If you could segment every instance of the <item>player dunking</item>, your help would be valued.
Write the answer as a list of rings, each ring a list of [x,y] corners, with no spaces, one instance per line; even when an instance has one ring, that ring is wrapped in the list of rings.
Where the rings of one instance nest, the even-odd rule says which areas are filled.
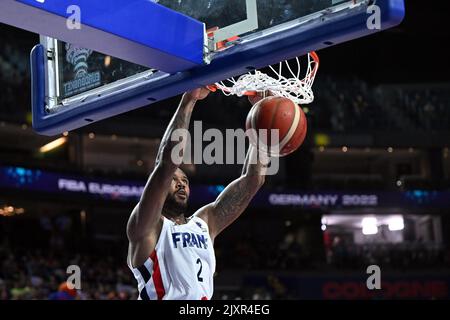
[[[204,206],[187,219],[185,216],[190,192],[188,177],[175,163],[180,163],[183,155],[178,153],[179,159],[173,159],[172,150],[179,143],[171,140],[172,133],[178,129],[188,129],[192,112],[197,101],[207,97],[210,91],[202,87],[184,95],[163,137],[156,160],[155,167],[149,178],[139,203],[134,209],[128,221],[127,230],[129,245],[127,262],[138,282],[139,298],[143,300],[153,299],[188,300],[211,299],[213,294],[213,276],[216,264],[214,249],[214,240],[221,232],[241,215],[264,182],[266,168],[258,158],[256,149],[250,146],[241,176],[224,189],[215,202]],[[182,138],[185,147],[187,136]],[[254,104],[258,99],[253,98]]]

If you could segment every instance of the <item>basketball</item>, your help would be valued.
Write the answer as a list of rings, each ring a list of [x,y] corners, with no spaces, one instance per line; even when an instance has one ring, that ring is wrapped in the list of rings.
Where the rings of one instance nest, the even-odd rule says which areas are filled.
[[[259,149],[267,152],[272,156],[285,156],[297,150],[302,144],[305,138],[307,131],[307,122],[306,117],[302,109],[296,104],[288,98],[271,96],[264,99],[255,104],[247,116],[246,125],[246,129],[253,129],[249,135],[250,140],[253,145],[257,145],[259,139]],[[279,137],[276,141],[272,141],[271,133],[271,129],[278,129]],[[265,132],[267,132],[267,138],[260,135]],[[277,150],[273,150],[274,147],[280,148]],[[258,138],[254,135],[258,133]],[[267,131],[258,131],[264,129]]]

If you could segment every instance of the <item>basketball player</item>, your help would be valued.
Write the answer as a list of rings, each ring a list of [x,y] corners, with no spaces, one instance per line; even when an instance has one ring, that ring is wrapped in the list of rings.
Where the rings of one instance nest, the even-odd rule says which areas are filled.
[[[141,198],[130,216],[127,227],[129,245],[127,262],[138,283],[139,299],[198,300],[212,299],[213,291],[213,276],[216,264],[214,249],[214,240],[222,231],[241,215],[264,182],[266,167],[258,157],[255,147],[249,148],[241,177],[230,184],[218,197],[216,201],[205,206],[186,219],[186,211],[190,192],[188,176],[174,163],[181,163],[183,154],[172,155],[172,151],[178,143],[171,140],[172,133],[178,129],[183,129],[184,135],[181,143],[186,143],[186,134],[193,109],[197,101],[206,98],[210,91],[204,87],[185,93],[162,139],[156,161],[155,167],[148,180]],[[251,103],[256,103],[260,98],[251,98]]]

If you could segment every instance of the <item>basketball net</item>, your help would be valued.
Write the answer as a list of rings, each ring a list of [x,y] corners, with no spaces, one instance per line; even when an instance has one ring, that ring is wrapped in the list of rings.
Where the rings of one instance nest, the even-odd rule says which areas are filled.
[[[319,58],[316,52],[312,52],[308,54],[308,63],[305,76],[301,78],[302,70],[299,56],[295,60],[298,69],[295,73],[288,61],[279,62],[278,70],[269,65],[270,70],[273,72],[274,76],[262,72],[258,70],[253,71],[243,75],[238,78],[232,78],[219,82],[214,85],[214,89],[218,89],[228,96],[232,95],[241,96],[253,96],[261,94],[265,97],[269,90],[270,95],[288,98],[299,105],[311,104],[314,100],[314,96],[312,88],[319,65]],[[287,74],[287,77],[282,74]]]

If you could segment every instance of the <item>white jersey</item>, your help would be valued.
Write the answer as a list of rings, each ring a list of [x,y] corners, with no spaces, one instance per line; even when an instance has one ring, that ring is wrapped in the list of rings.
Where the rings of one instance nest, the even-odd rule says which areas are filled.
[[[159,238],[154,251],[150,253],[149,257],[141,267],[137,268],[130,267],[138,283],[139,300],[202,300],[211,299],[213,294],[213,275],[215,271],[216,263],[214,250],[207,223],[200,218],[194,216],[188,219],[187,224],[179,225],[165,217]]]

